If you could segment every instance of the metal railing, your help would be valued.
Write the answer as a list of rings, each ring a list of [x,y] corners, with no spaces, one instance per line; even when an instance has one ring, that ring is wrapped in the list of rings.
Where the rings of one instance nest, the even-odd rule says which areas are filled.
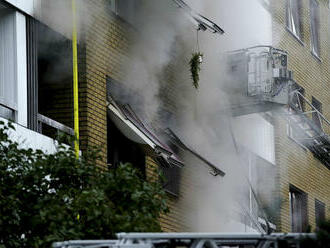
[[[290,93],[289,110],[289,114],[287,115],[287,119],[289,126],[293,129],[296,134],[294,138],[296,141],[304,147],[308,148],[314,155],[317,158],[322,162],[330,169],[330,139],[329,135],[330,129],[330,123],[322,113],[311,103],[306,99],[304,95],[297,90]]]
[[[39,124],[45,124],[57,130],[70,135],[73,136],[74,136],[74,130],[71,128],[63,124],[52,119],[41,114],[38,114],[39,131],[40,132],[42,133],[42,125]]]

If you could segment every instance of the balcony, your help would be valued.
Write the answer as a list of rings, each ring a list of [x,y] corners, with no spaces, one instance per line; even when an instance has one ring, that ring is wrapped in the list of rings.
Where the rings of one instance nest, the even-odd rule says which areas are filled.
[[[330,123],[320,111],[311,103],[307,100],[303,94],[298,91],[300,90],[295,90],[290,93],[289,112],[287,116],[287,120],[289,125],[290,135],[297,143],[306,148],[310,150],[316,158],[320,160],[325,165],[330,169],[330,139],[328,134],[330,130]]]

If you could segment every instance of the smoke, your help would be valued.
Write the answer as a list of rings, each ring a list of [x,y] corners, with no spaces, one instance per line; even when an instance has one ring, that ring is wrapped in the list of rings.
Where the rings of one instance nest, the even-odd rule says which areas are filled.
[[[238,129],[255,130],[259,127],[256,123],[265,121],[259,118],[254,122],[243,122],[232,117],[230,106],[233,96],[224,91],[224,87],[232,77],[228,73],[225,52],[255,45],[270,45],[272,40],[271,25],[271,16],[260,4],[257,0],[248,2],[243,0],[225,1],[187,1],[195,10],[213,20],[225,29],[226,34],[221,36],[207,32],[197,31],[183,11],[170,1],[150,1],[144,1],[143,8],[139,10],[135,23],[138,31],[134,38],[134,42],[124,67],[126,69],[125,86],[134,92],[135,97],[129,94],[121,100],[128,102],[142,116],[164,128],[170,127],[183,138],[186,143],[216,165],[227,174],[224,178],[212,176],[201,162],[188,154],[184,154],[186,165],[182,170],[182,185],[189,183],[189,187],[182,187],[178,203],[183,209],[187,209],[185,219],[186,229],[181,231],[244,231],[247,227],[239,223],[249,209],[249,200],[247,194],[249,187],[248,178],[249,167],[239,149],[239,143],[251,143],[251,136],[241,131],[239,137],[235,137]],[[200,78],[200,89],[194,90],[189,70],[189,60],[193,52],[202,52],[204,56]],[[272,137],[270,133],[270,139],[266,139],[267,144],[258,144],[259,140],[252,140],[256,147],[270,145],[270,154],[274,150]],[[267,158],[275,155],[261,154]],[[172,118],[168,117],[168,112],[173,113]],[[267,21],[260,23],[260,18]],[[271,177],[275,175],[260,175]]]
[[[229,106],[234,96],[225,92],[224,87],[231,77],[228,73],[225,52],[255,45],[270,45],[272,41],[271,16],[260,4],[257,0],[250,1],[242,0],[220,0],[186,1],[192,8],[218,23],[226,32],[224,36],[200,31],[198,32],[185,13],[171,1],[157,0],[144,0],[133,19],[135,29],[128,55],[123,63],[125,74],[122,82],[130,92],[122,94],[121,101],[129,103],[139,115],[144,117],[149,122],[163,128],[170,127],[184,139],[186,143],[216,165],[227,174],[223,178],[212,176],[202,162],[188,154],[184,154],[186,165],[182,170],[182,185],[178,205],[187,210],[184,216],[186,229],[180,231],[244,231],[244,225],[239,224],[243,210],[250,208],[246,193],[249,186],[247,181],[249,167],[239,149],[239,143],[247,144],[252,140],[248,133],[243,132],[237,137],[237,130],[257,130],[254,122],[243,121],[233,117]],[[204,55],[200,77],[200,87],[197,91],[193,88],[189,68],[189,62],[192,52],[201,51]],[[71,29],[67,1],[55,4],[62,16],[44,16],[52,26],[65,26],[67,36],[70,37]],[[107,9],[89,10],[82,0],[78,2],[80,10],[78,26],[80,37],[84,34],[83,24],[98,15],[98,10],[106,13]],[[53,9],[54,1],[47,1],[49,6],[45,9]],[[105,39],[95,34],[101,42]],[[269,138],[267,142],[273,142]]]

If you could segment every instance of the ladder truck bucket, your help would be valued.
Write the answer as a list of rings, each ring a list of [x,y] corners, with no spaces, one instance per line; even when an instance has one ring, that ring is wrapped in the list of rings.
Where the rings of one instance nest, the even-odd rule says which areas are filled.
[[[288,55],[285,51],[268,46],[257,46],[249,48],[233,51],[228,53],[227,59],[228,71],[227,69],[228,75],[226,82],[225,89],[230,96],[230,102],[233,115],[242,115],[260,112],[264,112],[276,107],[286,105],[289,103],[290,94],[293,83],[293,72],[287,69],[287,65]]]

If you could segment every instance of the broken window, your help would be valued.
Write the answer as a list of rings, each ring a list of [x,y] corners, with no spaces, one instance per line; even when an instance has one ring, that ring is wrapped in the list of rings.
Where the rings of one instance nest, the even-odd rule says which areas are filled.
[[[322,103],[319,101],[314,97],[312,97],[312,103],[313,107],[319,112],[316,112],[316,111],[312,113],[312,118],[315,124],[320,128],[321,128],[322,122],[322,121],[321,117],[319,113],[322,113]]]
[[[287,27],[292,33],[294,35],[300,40],[302,40],[302,35],[301,8],[301,0],[287,0],[287,12],[286,19]]]
[[[121,132],[116,126],[110,118],[107,118],[107,153],[108,151],[107,163],[111,166],[117,166],[121,163],[131,163],[134,167],[139,169],[143,177],[145,177],[145,155],[139,144],[134,142],[129,139],[123,134]]]
[[[321,223],[325,221],[326,217],[325,219],[325,203],[322,202],[316,199],[315,200],[315,219],[316,227],[319,227]]]
[[[150,154],[159,166],[159,168],[162,172],[164,179],[163,185],[165,190],[176,197],[179,193],[180,177],[180,169],[183,165],[183,163],[176,155],[178,151],[173,146],[169,146],[153,129],[143,122],[130,106],[128,103],[124,103],[125,99],[127,100],[129,96],[135,97],[135,101],[138,101],[138,96],[126,88],[125,85],[107,76],[107,91],[109,104],[108,109],[109,122],[108,129],[108,164],[115,164],[119,162],[131,161],[128,159],[129,154],[135,154],[136,156],[131,159],[133,161],[141,161],[137,166],[145,172],[144,163],[144,155],[142,164],[142,157],[138,157],[137,149],[142,152]],[[135,150],[133,152],[127,149]]]
[[[301,190],[292,185],[290,185],[289,197],[290,203],[291,226],[291,231],[294,232],[306,232],[308,227],[307,205],[307,194]]]
[[[8,119],[15,120],[15,113],[17,110],[17,80],[15,75],[16,71],[16,49],[15,45],[16,41],[15,34],[15,12],[9,9],[4,8],[0,8],[0,116]]]
[[[73,97],[72,82],[73,78],[72,65],[72,49],[71,40],[61,34],[56,32],[47,26],[28,17],[27,22],[27,44],[28,66],[28,126],[32,129],[50,137],[55,138],[60,131],[68,134],[73,135]]]
[[[310,4],[311,32],[311,39],[312,53],[318,57],[320,56],[320,36],[319,38],[320,33],[319,28],[320,30],[320,14],[319,5],[318,1],[314,0],[310,0]]]

